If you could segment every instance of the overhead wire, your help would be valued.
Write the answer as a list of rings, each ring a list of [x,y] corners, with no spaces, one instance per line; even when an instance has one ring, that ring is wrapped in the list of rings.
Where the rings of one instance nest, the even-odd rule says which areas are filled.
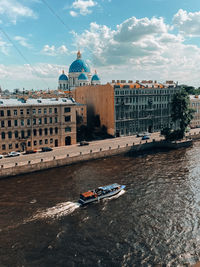
[[[40,80],[42,80],[45,85],[45,87],[46,85],[48,89],[49,88],[49,84],[42,78],[38,76],[38,72],[32,65],[28,60],[23,54],[20,50],[15,44],[9,36],[1,26],[0,25],[0,30],[4,35],[10,43],[11,43],[18,53],[30,67],[35,73]],[[40,67],[39,69],[41,70]]]

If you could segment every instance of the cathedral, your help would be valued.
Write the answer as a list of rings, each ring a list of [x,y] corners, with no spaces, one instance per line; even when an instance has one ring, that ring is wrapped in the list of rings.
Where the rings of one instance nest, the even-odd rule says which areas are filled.
[[[96,72],[92,75],[90,69],[88,65],[82,58],[80,51],[78,51],[77,56],[77,60],[73,61],[69,68],[69,71],[68,76],[63,72],[60,76],[58,82],[58,88],[59,90],[68,91],[73,91],[76,87],[90,85],[98,85],[101,83],[99,77]]]

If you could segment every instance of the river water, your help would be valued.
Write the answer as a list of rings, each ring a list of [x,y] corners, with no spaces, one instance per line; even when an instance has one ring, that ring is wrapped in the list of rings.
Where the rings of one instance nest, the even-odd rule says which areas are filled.
[[[191,266],[200,260],[200,143],[196,142],[192,148],[146,155],[136,157],[118,156],[50,170],[0,181],[0,266],[71,266]],[[110,199],[91,204],[80,208],[77,202],[80,192],[115,182],[126,185],[126,189],[117,196]]]

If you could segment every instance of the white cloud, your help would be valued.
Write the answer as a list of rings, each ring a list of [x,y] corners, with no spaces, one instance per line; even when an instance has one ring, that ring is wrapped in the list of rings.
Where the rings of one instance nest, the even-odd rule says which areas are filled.
[[[66,46],[64,45],[61,46],[57,48],[53,45],[52,46],[46,45],[45,45],[42,50],[42,53],[49,56],[55,56],[63,54],[67,54],[68,52],[68,50]]]
[[[14,40],[18,41],[21,46],[28,48],[32,47],[31,46],[27,41],[27,38],[20,36],[16,36],[15,35]]]
[[[148,18],[137,19],[133,17],[126,20],[119,25],[114,30],[104,25],[99,25],[96,23],[91,23],[89,29],[84,31],[81,35],[74,33],[74,37],[77,45],[83,49],[88,49],[92,55],[94,66],[98,68],[103,75],[105,80],[108,79],[109,69],[114,79],[148,79],[163,80],[172,79],[187,83],[194,84],[196,79],[197,84],[199,82],[200,64],[200,48],[195,45],[189,45],[184,43],[185,40],[182,34],[175,34],[171,32],[171,27],[164,22],[163,18],[158,18],[146,19]]]
[[[91,8],[97,5],[97,3],[95,1],[91,0],[76,0],[73,2],[71,7],[76,10],[79,10],[79,13],[82,15],[86,15],[91,13],[92,12],[90,8]],[[74,11],[70,11],[70,15],[73,16],[77,16],[77,12]]]
[[[78,15],[78,13],[74,11],[70,11],[70,15],[73,17],[79,16]]]
[[[180,9],[174,16],[173,19],[174,26],[177,27],[182,34],[192,37],[196,36],[200,36],[200,12],[193,12],[195,13],[185,11],[185,10]]]
[[[19,1],[15,0],[0,0],[0,14],[1,16],[5,15],[11,22],[15,24],[19,18],[26,17],[37,18],[37,16],[32,9],[21,4]],[[2,20],[2,17],[1,18]]]
[[[0,53],[4,53],[2,54],[7,55],[9,54],[9,47],[12,45],[4,41],[1,37],[0,35]]]

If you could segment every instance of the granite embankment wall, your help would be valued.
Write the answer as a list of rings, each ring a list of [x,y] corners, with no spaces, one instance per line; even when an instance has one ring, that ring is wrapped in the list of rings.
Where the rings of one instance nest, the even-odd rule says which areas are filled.
[[[157,149],[175,149],[183,147],[188,147],[192,145],[192,140],[186,140],[188,141],[177,142],[171,143],[173,142],[159,141],[147,142],[143,144],[133,145],[127,145],[123,147],[118,146],[117,148],[113,149],[111,147],[107,150],[100,149],[98,152],[90,150],[90,152],[86,154],[80,153],[72,157],[68,156],[60,159],[46,159],[45,162],[42,158],[39,163],[33,163],[29,162],[28,164],[20,166],[21,165],[16,163],[13,167],[5,168],[4,167],[0,168],[0,178],[10,177],[22,174],[28,173],[59,167],[73,164],[102,158],[109,157],[120,154],[128,154],[132,155],[136,154],[140,152]]]

